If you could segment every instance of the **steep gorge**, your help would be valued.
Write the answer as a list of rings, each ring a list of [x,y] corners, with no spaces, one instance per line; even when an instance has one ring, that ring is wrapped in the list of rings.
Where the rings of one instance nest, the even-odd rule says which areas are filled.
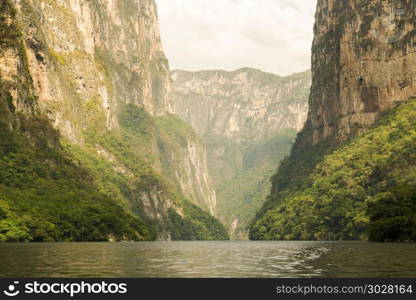
[[[0,27],[1,33],[0,66],[2,127],[5,131],[1,141],[3,150],[1,160],[4,167],[0,177],[0,240],[73,240],[178,239],[223,239],[228,236],[215,218],[216,198],[207,167],[206,150],[191,127],[172,115],[171,82],[168,63],[161,46],[156,5],[153,0],[100,1],[20,0],[5,0],[0,4]],[[87,227],[102,224],[95,235],[89,236]],[[36,165],[24,170],[24,159],[36,161]],[[114,219],[131,220],[132,225],[117,225]],[[87,184],[81,189],[86,195],[77,195],[77,182]],[[39,224],[29,224],[28,219],[36,219]],[[7,144],[8,139],[16,140],[12,147]],[[75,211],[85,203],[86,207],[81,211]],[[42,164],[50,167],[43,171]],[[66,174],[62,162],[68,167]],[[55,189],[62,190],[61,196]]]
[[[216,187],[218,202],[217,216],[227,226],[232,238],[241,239],[247,238],[247,225],[263,203],[270,190],[270,179],[280,161],[288,154],[297,131],[302,128],[307,116],[307,102],[311,80],[309,71],[284,77],[249,68],[244,68],[231,72],[218,70],[193,72],[177,70],[171,72],[175,94],[172,108],[174,113],[196,130],[207,146],[209,169]]]
[[[274,177],[271,196],[257,216],[251,227],[250,234],[251,239],[370,239],[380,241],[404,241],[416,239],[414,172],[416,164],[414,153],[414,100],[408,99],[416,95],[415,68],[415,38],[416,3],[410,0],[394,1],[351,1],[319,0],[316,13],[315,34],[312,51],[312,82],[308,118],[292,150],[290,157],[284,160]]]

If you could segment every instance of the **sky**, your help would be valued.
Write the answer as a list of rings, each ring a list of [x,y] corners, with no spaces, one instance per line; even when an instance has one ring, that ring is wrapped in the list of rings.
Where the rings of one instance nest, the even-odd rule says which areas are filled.
[[[313,34],[314,14],[317,0],[157,0],[161,28],[162,42],[172,70],[179,69],[192,71],[217,69],[234,70],[244,67],[257,68],[267,72],[271,72],[282,76],[304,71],[310,68],[310,56]]]

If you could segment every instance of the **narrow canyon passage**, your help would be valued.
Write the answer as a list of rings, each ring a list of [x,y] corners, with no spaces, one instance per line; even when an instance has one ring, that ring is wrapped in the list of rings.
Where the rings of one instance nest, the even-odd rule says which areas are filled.
[[[207,150],[209,174],[213,180],[217,201],[217,216],[226,226],[232,239],[248,239],[248,227],[255,214],[261,207],[270,193],[271,187],[270,179],[283,158],[288,155],[298,131],[302,129],[307,116],[309,92],[311,83],[311,75],[310,71],[283,77],[255,69],[245,68],[231,72],[223,71],[205,71],[193,72],[177,70],[172,71],[174,93],[173,112],[192,127],[203,140]]]
[[[242,277],[247,278],[414,277],[416,273],[416,70],[416,0],[410,0],[261,0],[202,0],[0,0],[0,277],[66,277],[75,278]]]

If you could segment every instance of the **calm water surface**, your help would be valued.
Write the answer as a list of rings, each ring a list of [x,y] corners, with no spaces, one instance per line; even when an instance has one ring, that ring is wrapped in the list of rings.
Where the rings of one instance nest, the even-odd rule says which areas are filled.
[[[144,242],[140,243],[56,243],[34,244],[0,244],[0,277],[6,277],[416,277],[416,244],[379,244],[360,242]]]

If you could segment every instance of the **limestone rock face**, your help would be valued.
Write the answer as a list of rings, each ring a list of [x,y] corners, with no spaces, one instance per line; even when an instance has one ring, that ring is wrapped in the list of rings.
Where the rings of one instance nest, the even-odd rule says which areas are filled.
[[[154,0],[5,0],[0,13],[3,37],[0,52],[0,80],[11,96],[14,107],[21,112],[46,114],[68,143],[83,146],[93,147],[98,156],[111,164],[116,172],[127,177],[136,177],[114,153],[110,154],[101,142],[91,139],[91,133],[105,135],[121,127],[120,113],[127,104],[143,108],[154,119],[173,113],[171,80],[168,61],[165,56],[161,42],[156,4]],[[170,180],[179,187],[179,193],[190,201],[215,214],[216,196],[209,175],[205,148],[195,135],[190,134],[184,144],[177,144],[179,148],[166,154],[160,153],[156,143],[148,146],[154,150],[154,169],[171,169],[176,171]],[[162,197],[156,191],[161,187],[149,186],[149,190],[131,198],[139,198],[145,208],[151,202],[153,211],[145,210],[152,219],[161,213],[165,218],[169,208],[176,208],[169,192]],[[158,161],[162,156],[170,159]],[[164,232],[162,237],[169,237],[168,233]]]
[[[143,107],[153,115],[159,115],[170,111],[168,98],[170,87],[169,66],[161,45],[156,5],[153,0],[138,0],[116,1],[109,0],[97,1],[71,0],[69,1],[15,0],[21,21],[25,28],[26,39],[30,47],[27,52],[32,76],[39,95],[39,101],[64,134],[74,139],[80,135],[75,132],[82,128],[84,120],[75,124],[74,120],[82,117],[74,106],[95,102],[105,114],[108,128],[116,127],[118,123],[117,116],[117,107],[123,103],[133,103]]]
[[[237,170],[241,169],[244,150],[251,145],[271,138],[277,130],[291,128],[299,131],[305,122],[308,107],[307,100],[310,84],[310,72],[301,73],[286,77],[281,77],[254,69],[245,68],[233,72],[221,71],[209,71],[191,72],[176,70],[172,72],[172,76],[175,93],[172,107],[175,114],[179,116],[194,128],[199,135],[204,137],[208,147],[209,163],[212,167],[213,177],[218,181],[235,176]]]
[[[286,77],[282,77],[255,69],[245,68],[233,72],[221,71],[210,71],[190,72],[178,70],[172,71],[174,93],[172,108],[174,113],[187,123],[191,125],[202,138],[207,147],[209,170],[215,184],[217,197],[217,215],[227,227],[232,237],[238,239],[246,239],[246,227],[256,210],[260,208],[270,190],[270,178],[280,160],[288,154],[294,133],[302,128],[307,117],[309,88],[311,83],[310,71]]]
[[[299,147],[307,147],[310,143],[315,144],[327,138],[332,138],[342,142],[349,136],[363,130],[373,123],[379,113],[394,106],[394,102],[406,100],[416,94],[416,83],[413,79],[416,75],[416,2],[412,0],[389,1],[357,0],[347,1],[319,0],[316,14],[315,35],[312,52],[312,69],[313,76],[308,119],[305,130],[307,131],[299,142]]]
[[[176,180],[178,181],[181,188],[187,195],[189,199],[193,199],[194,204],[199,206],[215,216],[217,208],[217,199],[209,171],[207,161],[207,152],[204,144],[198,139],[193,140],[189,140],[186,146],[181,149],[180,157],[182,158],[178,162],[174,171]],[[172,153],[172,161],[175,161],[175,156],[178,156],[178,153]]]
[[[175,113],[192,125],[200,135],[217,135],[224,136],[242,144],[247,144],[267,138],[277,130],[284,128],[293,128],[299,131],[303,126],[307,112],[307,105],[305,101],[310,85],[310,79],[309,72],[297,74],[287,77],[281,77],[254,69],[245,68],[234,72],[214,71],[189,72],[176,70],[172,72],[175,90],[175,100],[172,106]]]

